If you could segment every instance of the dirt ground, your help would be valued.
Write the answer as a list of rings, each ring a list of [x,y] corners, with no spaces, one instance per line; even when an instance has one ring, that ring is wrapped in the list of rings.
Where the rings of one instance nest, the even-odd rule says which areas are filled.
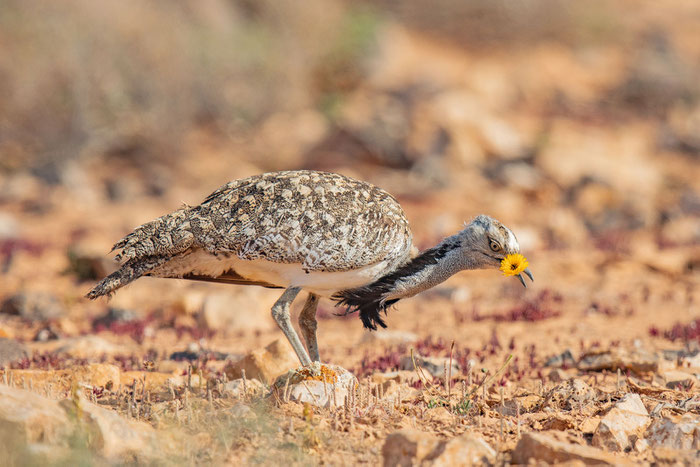
[[[400,11],[377,27],[375,56],[330,116],[307,104],[272,112],[241,135],[206,121],[182,132],[176,157],[150,157],[127,150],[108,157],[83,157],[58,163],[59,181],[47,181],[40,170],[10,162],[11,144],[6,145],[0,172],[0,337],[21,346],[22,358],[3,360],[3,383],[56,400],[85,398],[128,419],[147,423],[172,444],[163,462],[190,464],[344,464],[382,463],[387,436],[399,430],[416,429],[429,439],[450,440],[468,432],[480,436],[496,453],[493,464],[511,463],[524,433],[559,431],[571,445],[593,447],[616,463],[697,463],[687,451],[654,445],[649,434],[638,434],[620,451],[595,444],[600,422],[626,394],[638,394],[651,417],[700,416],[700,108],[700,6],[680,0],[657,10],[652,2],[619,2],[608,8],[597,39],[560,37],[556,31],[520,46],[467,45],[471,39],[426,27],[429,18]],[[480,213],[490,214],[514,230],[536,280],[527,288],[495,271],[464,271],[431,290],[397,304],[387,315],[388,331],[366,332],[357,316],[342,316],[326,299],[320,304],[318,337],[322,361],[346,367],[359,379],[357,401],[352,407],[324,408],[281,400],[265,389],[238,394],[223,390],[228,365],[282,337],[269,312],[280,291],[143,277],[108,300],[87,301],[83,296],[95,282],[116,267],[108,255],[111,245],[138,225],[186,204],[194,205],[227,180],[290,167],[329,170],[367,180],[396,195],[408,215],[418,249],[430,247]],[[89,441],[72,441],[52,461],[113,459]],[[79,384],[76,375],[94,363],[116,365],[120,382]],[[434,376],[400,362],[412,354],[457,364],[449,379],[440,370]],[[573,380],[592,389],[584,398],[568,391]],[[147,463],[154,460],[131,452],[131,461]],[[296,318],[304,298],[293,305]]]

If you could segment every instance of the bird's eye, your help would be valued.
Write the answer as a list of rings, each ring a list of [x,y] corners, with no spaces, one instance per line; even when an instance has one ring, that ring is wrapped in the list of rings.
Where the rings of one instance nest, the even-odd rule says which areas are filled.
[[[494,240],[490,240],[490,247],[492,251],[497,252],[501,251],[501,247],[499,243]]]

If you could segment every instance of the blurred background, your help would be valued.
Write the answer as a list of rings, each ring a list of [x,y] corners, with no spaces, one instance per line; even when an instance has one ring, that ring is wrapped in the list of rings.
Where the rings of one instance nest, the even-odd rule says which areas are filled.
[[[186,204],[196,204],[226,181],[268,171],[305,168],[339,172],[380,185],[398,197],[412,222],[416,244],[421,250],[451,234],[474,215],[488,213],[513,228],[536,276],[535,290],[523,291],[515,281],[501,279],[492,271],[463,274],[388,317],[393,327],[418,329],[419,321],[404,321],[414,309],[435,310],[439,326],[505,310],[542,292],[554,293],[566,327],[588,313],[618,316],[626,330],[634,303],[649,307],[648,320],[637,320],[629,336],[648,336],[653,325],[661,335],[675,322],[696,318],[695,294],[700,260],[700,3],[694,0],[652,1],[477,0],[395,1],[289,0],[109,1],[66,0],[62,2],[3,0],[0,9],[0,298],[4,302],[3,333],[23,339],[58,338],[94,331],[94,318],[115,309],[133,310],[136,317],[172,315],[172,327],[244,333],[262,345],[275,331],[267,311],[277,292],[145,279],[120,292],[113,301],[89,303],[81,297],[95,281],[115,267],[106,255],[113,243],[138,225]],[[252,324],[205,314],[212,293],[225,296],[219,308],[254,310],[266,324]],[[250,349],[252,340],[227,343]],[[445,327],[424,332],[448,333]],[[357,319],[352,330],[362,335]]]

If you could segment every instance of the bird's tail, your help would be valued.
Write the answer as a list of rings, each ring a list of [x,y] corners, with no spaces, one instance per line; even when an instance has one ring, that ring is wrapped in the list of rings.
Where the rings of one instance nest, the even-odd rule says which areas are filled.
[[[128,261],[116,271],[105,278],[92,288],[85,296],[90,299],[95,299],[101,296],[110,295],[115,291],[140,277],[160,265],[169,260],[165,257],[146,257],[142,258],[135,258]]]

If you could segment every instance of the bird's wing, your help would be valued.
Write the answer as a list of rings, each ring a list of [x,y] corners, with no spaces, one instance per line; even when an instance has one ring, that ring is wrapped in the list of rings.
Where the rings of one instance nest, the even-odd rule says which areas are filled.
[[[275,262],[302,264],[307,271],[338,271],[349,270],[387,260],[399,262],[407,259],[411,246],[411,233],[403,211],[397,201],[386,192],[371,185],[336,174],[308,171],[292,171],[265,174],[227,185],[211,195],[199,206],[191,209],[189,225],[198,245],[213,254],[232,253],[245,260],[263,259]]]

